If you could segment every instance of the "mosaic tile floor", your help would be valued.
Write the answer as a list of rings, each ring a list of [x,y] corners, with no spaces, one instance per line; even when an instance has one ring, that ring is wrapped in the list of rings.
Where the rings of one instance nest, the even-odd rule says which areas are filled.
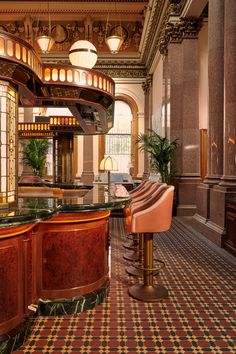
[[[82,354],[93,353],[107,354],[116,353],[124,354],[129,353],[198,353],[236,353],[236,269],[233,257],[222,250],[218,250],[198,236],[180,220],[174,219],[172,229],[168,232],[155,236],[156,252],[157,256],[165,261],[166,266],[155,280],[169,289],[169,298],[154,304],[138,302],[129,297],[127,293],[127,287],[135,281],[125,273],[127,262],[123,260],[124,249],[121,244],[125,237],[123,220],[115,217],[111,222],[112,246],[112,268],[111,288],[109,298],[101,305],[84,313],[59,317],[39,317],[36,321],[29,339],[22,348],[14,352],[15,354],[26,353],[42,354],[57,353],[78,353]]]

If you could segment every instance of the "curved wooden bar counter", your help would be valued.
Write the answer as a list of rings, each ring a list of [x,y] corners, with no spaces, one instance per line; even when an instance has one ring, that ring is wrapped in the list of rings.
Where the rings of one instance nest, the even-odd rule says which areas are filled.
[[[95,186],[91,190],[81,189],[81,195],[78,190],[65,190],[61,192],[60,198],[42,198],[42,187],[40,191],[41,198],[33,197],[19,198],[19,207],[15,211],[0,213],[0,272],[1,276],[0,295],[0,353],[8,353],[22,344],[29,328],[33,313],[44,315],[54,315],[80,312],[89,309],[102,302],[107,295],[109,288],[109,268],[108,264],[109,238],[108,221],[111,209],[123,207],[129,202],[129,198],[113,198],[106,193],[103,186]],[[37,186],[33,195],[37,195]],[[33,187],[28,187],[31,193]],[[27,195],[26,186],[24,190]]]

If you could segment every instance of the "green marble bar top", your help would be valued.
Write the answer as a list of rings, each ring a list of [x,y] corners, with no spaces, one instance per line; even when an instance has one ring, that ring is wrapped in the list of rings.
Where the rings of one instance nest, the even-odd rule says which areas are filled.
[[[104,186],[100,185],[95,185],[92,189],[82,196],[73,196],[73,193],[69,196],[65,196],[59,201],[60,205],[59,210],[62,212],[69,212],[73,211],[74,213],[77,209],[79,212],[83,211],[108,210],[124,208],[129,203],[131,199],[130,197],[124,198],[117,198],[110,195]]]
[[[53,198],[18,198],[18,206],[10,209],[4,209],[0,210],[0,228],[20,225],[33,223],[39,220],[44,220],[52,217],[55,213],[58,207],[57,200]]]
[[[110,210],[123,208],[130,203],[131,197],[121,198],[117,198],[110,195],[104,186],[97,185],[92,187],[86,188],[82,185],[81,192],[73,194],[74,189],[67,186],[65,189],[70,193],[65,193],[62,198],[46,197],[34,197],[22,197],[18,198],[18,206],[11,209],[4,209],[0,210],[0,228],[32,223],[50,218],[57,213],[81,212],[101,210]],[[80,190],[80,188],[76,188],[77,191]],[[56,185],[57,189],[58,185]]]

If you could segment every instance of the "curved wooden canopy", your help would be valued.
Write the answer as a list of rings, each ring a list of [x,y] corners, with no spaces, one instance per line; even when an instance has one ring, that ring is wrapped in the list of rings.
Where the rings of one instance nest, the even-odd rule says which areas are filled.
[[[78,120],[82,134],[105,134],[113,125],[113,112],[115,85],[114,81],[109,77],[98,71],[70,65],[43,63],[31,45],[19,38],[6,32],[0,31],[0,79],[9,81],[17,88],[19,95],[19,104],[24,107],[68,107],[73,115]]]

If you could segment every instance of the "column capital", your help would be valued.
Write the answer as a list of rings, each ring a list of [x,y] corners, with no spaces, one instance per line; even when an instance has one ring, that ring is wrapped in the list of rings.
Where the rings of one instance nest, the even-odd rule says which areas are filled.
[[[151,86],[152,88],[153,75],[148,75],[146,78],[145,82],[142,83],[142,87],[145,95],[147,95],[149,93]]]
[[[182,18],[177,22],[173,22],[169,21],[167,22],[162,30],[159,41],[159,50],[161,54],[167,54],[168,48],[169,43],[181,43],[183,39],[188,38],[193,39],[197,38],[198,33],[201,27],[201,20],[198,19],[193,17],[188,17],[190,18]]]

